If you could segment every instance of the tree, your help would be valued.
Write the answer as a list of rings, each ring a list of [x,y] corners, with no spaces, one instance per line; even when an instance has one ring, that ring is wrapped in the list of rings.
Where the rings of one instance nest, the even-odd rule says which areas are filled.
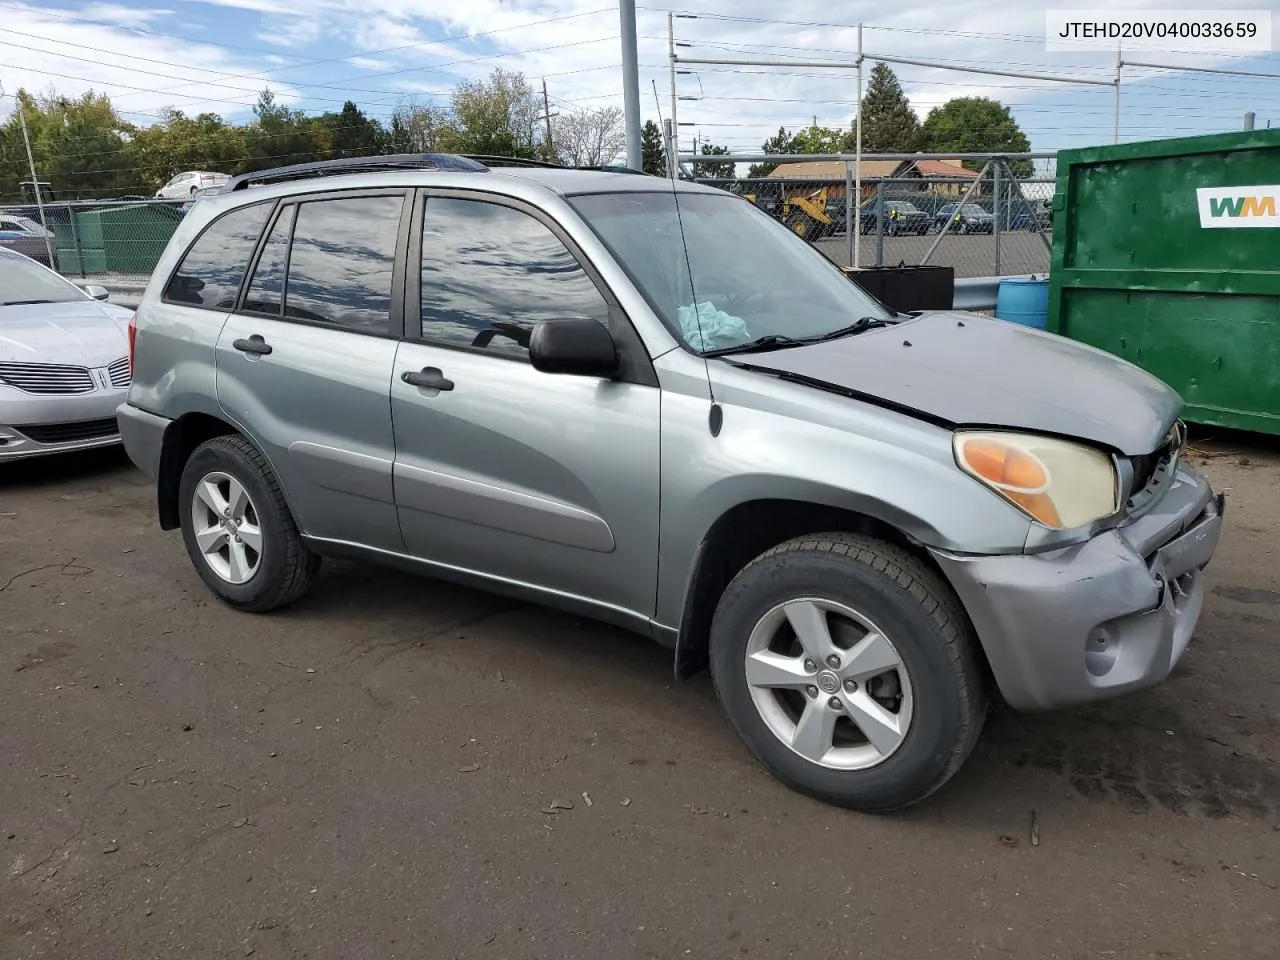
[[[204,170],[233,173],[239,170],[244,157],[244,127],[228,125],[217,114],[203,113],[191,119],[180,110],[169,108],[163,112],[161,120],[150,126],[137,129],[132,136],[127,150],[131,167],[136,170],[139,180],[149,192],[164,184],[174,175],[185,170]]]
[[[462,83],[455,87],[451,96],[453,125],[443,130],[441,136],[441,148],[457,153],[534,158],[541,140],[539,129],[542,112],[541,99],[535,97],[532,88],[522,73],[495,68],[487,79]]]
[[[667,162],[666,149],[660,128],[653,120],[647,120],[642,131],[642,165],[645,173],[656,176],[667,176]]]
[[[1030,142],[1019,128],[1008,107],[995,100],[983,97],[964,97],[950,100],[942,106],[933,108],[922,126],[928,149],[932,152],[1020,153],[1030,151]],[[1015,176],[1025,177],[1033,175],[1033,163],[1023,159],[1009,162]],[[981,168],[982,162],[965,161],[965,166],[975,171]]]
[[[319,123],[306,117],[304,113],[275,103],[273,92],[264,88],[254,109],[255,120],[245,131],[245,159],[242,170],[248,172],[318,160],[328,155],[332,145],[327,130]]]
[[[325,130],[330,142],[330,158],[342,158],[377,155],[383,151],[387,138],[381,124],[368,118],[353,102],[347,100],[339,113],[326,112],[313,121]]]
[[[25,114],[40,179],[50,181],[59,198],[90,199],[128,193],[137,193],[140,189],[138,172],[131,169],[126,147],[137,128],[119,118],[106,95],[89,91],[76,98],[61,96],[52,90],[37,97],[20,88],[16,95]],[[17,195],[18,181],[31,179],[16,109],[7,120],[4,152],[6,176],[5,191]]]
[[[692,165],[694,177],[731,180],[735,178],[735,164],[731,161],[710,162],[702,161],[694,161]],[[702,156],[728,156],[730,152],[726,147],[709,144],[702,144],[700,152]]]
[[[421,104],[414,98],[407,98],[400,101],[393,110],[390,128],[387,132],[386,150],[392,153],[423,152],[437,152],[446,133],[452,134],[453,126],[448,111],[433,104]]]
[[[862,114],[862,147],[865,152],[917,152],[922,148],[923,138],[920,122],[907,99],[895,74],[884,62],[877,62],[872,70],[869,85],[860,107]]]
[[[792,134],[780,126],[778,134],[762,143],[762,151],[767,154],[833,154],[852,150],[853,133],[820,126],[816,124]],[[753,165],[748,169],[748,178],[767,177],[776,165],[767,162]]]
[[[598,166],[611,163],[627,144],[622,109],[617,106],[582,109],[560,114],[553,120],[552,141],[559,162],[572,167]]]

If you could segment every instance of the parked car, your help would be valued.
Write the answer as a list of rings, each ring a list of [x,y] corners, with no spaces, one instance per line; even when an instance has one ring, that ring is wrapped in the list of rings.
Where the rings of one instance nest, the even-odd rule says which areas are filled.
[[[187,211],[196,203],[206,197],[218,194],[222,189],[222,185],[214,185],[216,186],[203,187],[191,192],[188,199],[180,205],[183,212]]]
[[[108,294],[104,288],[91,286],[81,289],[35,261],[13,251],[0,248],[0,461],[116,444],[120,441],[115,410],[125,399],[129,382],[127,329],[131,311],[106,302]]]
[[[955,311],[896,316],[846,279],[821,253],[744,199],[713,188],[638,175],[543,168],[490,169],[464,158],[426,155],[410,170],[404,158],[321,163],[254,174],[192,209],[173,237],[138,308],[131,338],[134,381],[117,415],[128,454],[157,484],[160,527],[180,530],[192,564],[213,594],[242,611],[268,611],[303,597],[324,557],[363,558],[553,606],[635,630],[671,647],[680,677],[708,666],[729,721],[750,751],[785,783],[834,804],[875,812],[915,803],[949,780],[975,745],[993,696],[1022,711],[1066,707],[1149,687],[1166,678],[1185,650],[1202,607],[1203,574],[1220,535],[1222,501],[1182,455],[1181,399],[1157,379],[1112,355],[1022,326]]]
[[[951,231],[962,234],[979,233],[992,233],[994,229],[994,216],[977,204],[971,203],[960,204],[950,203],[941,207],[934,217],[934,227],[939,233],[946,227],[948,220],[952,222]]]
[[[882,209],[877,209],[875,199],[865,203],[860,213],[860,227],[863,234],[877,233],[881,228],[879,220],[883,220],[883,232],[888,236],[907,235],[926,235],[930,229],[930,219],[928,215],[908,201],[896,200],[885,200]]]
[[[51,266],[48,240],[52,240],[53,234],[38,223],[27,217],[0,212],[0,249],[9,249],[28,257],[46,266]],[[0,296],[4,292],[0,288]]]
[[[1030,200],[1026,205],[1016,207],[1011,227],[1012,230],[1049,230],[1052,226],[1052,206],[1050,201],[1044,199]]]
[[[196,171],[188,171],[177,175],[157,191],[155,195],[155,199],[179,199],[189,197],[202,189],[212,187],[220,187],[229,181],[230,177],[226,174]]]

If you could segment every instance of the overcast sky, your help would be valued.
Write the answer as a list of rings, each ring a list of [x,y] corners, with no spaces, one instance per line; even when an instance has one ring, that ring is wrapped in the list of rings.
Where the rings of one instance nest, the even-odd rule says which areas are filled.
[[[91,88],[107,92],[126,119],[144,125],[170,104],[191,113],[209,110],[243,122],[262,87],[311,114],[336,109],[348,98],[384,121],[400,97],[443,98],[453,83],[485,75],[496,65],[523,72],[536,86],[546,79],[553,111],[621,103],[618,13],[607,0],[128,0],[120,3],[0,0],[0,81],[9,95],[19,87],[76,94]],[[822,0],[691,0],[677,11],[701,16],[675,20],[681,55],[701,57],[841,59],[856,51],[856,21],[864,20],[866,52],[1103,80],[1114,73],[1114,53],[1046,53],[1043,0],[904,1],[894,4]],[[682,142],[686,149],[695,135],[738,151],[754,150],[781,125],[794,128],[813,122],[844,127],[851,119],[855,97],[852,71],[700,66],[678,78],[679,102]],[[1121,139],[1135,140],[1240,129],[1246,109],[1258,111],[1258,126],[1280,125],[1280,80],[1134,69],[1122,89]],[[1010,105],[1037,150],[1110,142],[1114,93],[1110,87],[1064,85],[903,66],[896,69],[920,117],[951,97],[977,94],[995,97]],[[654,80],[664,117],[670,110],[666,8],[643,6],[637,9],[643,117],[657,119]],[[1280,73],[1280,56],[1143,53],[1146,61]],[[1168,9],[1172,4],[1125,0],[1124,8]]]

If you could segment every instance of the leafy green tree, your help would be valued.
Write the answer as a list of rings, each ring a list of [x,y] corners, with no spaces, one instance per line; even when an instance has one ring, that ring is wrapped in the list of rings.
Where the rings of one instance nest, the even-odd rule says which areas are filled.
[[[647,120],[642,130],[642,165],[645,173],[656,176],[667,176],[667,164],[666,149],[660,127],[652,120]]]
[[[245,155],[245,127],[226,124],[217,114],[204,113],[192,118],[185,115],[182,111],[170,108],[164,111],[162,120],[150,126],[138,128],[133,134],[128,147],[129,162],[140,183],[150,192],[162,185],[177,173],[187,170],[206,170],[233,174],[239,171]]]
[[[314,120],[327,134],[330,142],[329,157],[334,158],[344,158],[376,155],[383,152],[388,140],[386,133],[378,121],[368,118],[353,101],[347,100],[340,112],[326,112]]]
[[[964,97],[950,100],[942,106],[933,108],[922,126],[928,150],[939,153],[1028,152],[1031,144],[1012,116],[1008,107],[993,99],[982,97]],[[1022,159],[1009,162],[1014,174],[1025,178],[1033,173],[1033,162]],[[965,161],[965,166],[974,170],[980,169],[982,162]]]
[[[536,157],[541,140],[539,129],[542,110],[540,98],[536,98],[532,88],[522,73],[495,68],[487,79],[461,83],[451,92],[452,126],[443,130],[440,138],[441,148],[455,153],[505,156],[531,159]]]
[[[303,112],[276,103],[273,92],[264,88],[254,109],[255,119],[245,131],[245,158],[241,172],[247,172],[319,160],[328,155],[331,148],[329,133],[323,125],[305,116]]]
[[[767,154],[831,154],[852,151],[852,132],[814,125],[791,134],[784,128],[779,128],[778,134],[762,143],[762,151]],[[776,165],[766,162],[752,165],[748,171],[748,178],[767,177]]]
[[[76,98],[61,96],[55,92],[34,96],[25,90],[18,90],[17,96],[26,118],[39,178],[50,183],[60,199],[87,199],[140,192],[139,177],[131,169],[126,147],[136,128],[119,118],[106,95],[89,91]],[[19,199],[19,181],[31,179],[19,118],[15,109],[6,121],[0,143],[4,181],[0,188],[9,199]]]
[[[693,162],[693,176],[703,178],[731,180],[735,178],[735,164],[731,161],[712,162],[699,160]],[[726,147],[710,144],[702,144],[700,151],[701,156],[725,156],[731,153]]]
[[[872,70],[869,85],[861,103],[862,119],[862,147],[865,152],[916,152],[922,149],[923,137],[920,122],[903,91],[895,73],[884,62],[877,62]]]

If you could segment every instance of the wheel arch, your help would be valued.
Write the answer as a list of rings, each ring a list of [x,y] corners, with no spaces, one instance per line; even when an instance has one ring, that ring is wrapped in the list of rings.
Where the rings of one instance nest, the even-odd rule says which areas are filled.
[[[205,413],[191,412],[177,418],[165,429],[157,478],[157,496],[160,525],[163,530],[173,530],[180,526],[178,492],[184,467],[193,452],[203,443],[216,437],[231,434],[242,435],[238,429],[227,421]]]
[[[794,499],[752,499],[728,508],[710,525],[698,545],[687,582],[675,644],[675,672],[681,680],[706,669],[711,621],[720,597],[737,572],[765,551],[798,536],[826,532],[862,533],[903,548],[941,575],[938,565],[923,543],[929,529],[928,525],[886,504],[861,502],[858,509]]]

